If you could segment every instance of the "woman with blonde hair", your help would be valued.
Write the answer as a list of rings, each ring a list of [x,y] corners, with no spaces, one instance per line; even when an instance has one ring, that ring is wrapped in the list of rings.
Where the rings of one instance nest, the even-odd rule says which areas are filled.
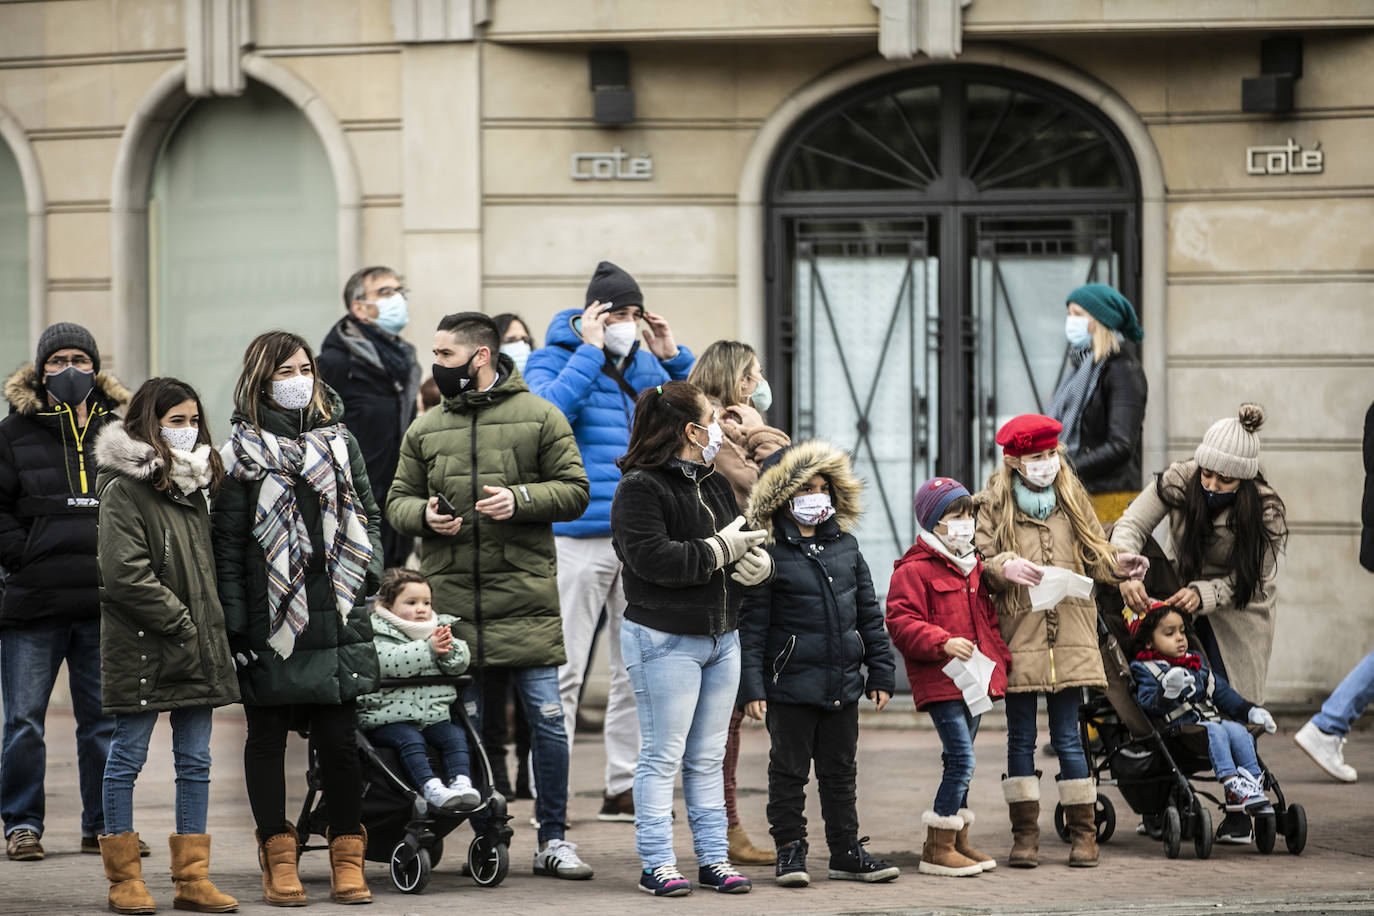
[[[758,479],[762,461],[791,443],[787,434],[766,424],[763,415],[771,403],[771,392],[756,353],[749,344],[731,340],[721,340],[713,343],[699,356],[687,379],[700,389],[718,412],[724,439],[713,466],[729,483],[741,511],[747,507],[750,493]],[[749,839],[738,816],[736,774],[740,744],[740,731],[744,714],[742,705],[737,704],[729,726],[724,764],[724,778],[730,861],[742,865],[767,865],[776,862],[776,852],[755,846]]]

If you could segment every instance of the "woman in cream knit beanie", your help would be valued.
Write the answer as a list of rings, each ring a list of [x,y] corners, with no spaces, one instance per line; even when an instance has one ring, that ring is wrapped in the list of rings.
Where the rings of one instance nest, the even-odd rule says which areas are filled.
[[[1258,476],[1260,443],[1258,432],[1265,420],[1265,411],[1258,404],[1246,403],[1241,405],[1237,417],[1217,420],[1205,433],[1193,456],[1199,466],[1231,479],[1252,480]]]

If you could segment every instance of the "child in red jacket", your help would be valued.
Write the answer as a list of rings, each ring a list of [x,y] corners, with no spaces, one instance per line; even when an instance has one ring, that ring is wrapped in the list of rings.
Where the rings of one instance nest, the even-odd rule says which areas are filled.
[[[983,566],[973,547],[974,526],[971,495],[964,486],[949,478],[934,478],[920,487],[914,500],[915,517],[923,530],[916,542],[895,565],[887,598],[886,623],[895,646],[903,656],[917,709],[929,712],[943,744],[943,774],[932,809],[922,815],[928,830],[918,871],[941,876],[972,876],[996,867],[995,859],[970,847],[967,834],[975,815],[967,808],[967,790],[974,771],[973,743],[981,717],[970,712],[962,691],[942,669],[953,659],[970,660],[976,648],[996,664],[988,688],[988,698],[1003,697],[1012,658],[999,629],[996,612],[982,579]]]

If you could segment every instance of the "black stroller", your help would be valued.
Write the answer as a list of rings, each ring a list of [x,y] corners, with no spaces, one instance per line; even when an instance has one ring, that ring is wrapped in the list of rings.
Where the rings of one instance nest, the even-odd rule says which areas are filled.
[[[1192,785],[1188,777],[1211,771],[1206,730],[1199,724],[1160,726],[1138,705],[1125,647],[1130,641],[1118,592],[1108,589],[1097,592],[1099,641],[1108,685],[1104,694],[1091,690],[1079,708],[1080,735],[1094,775],[1100,784],[1115,785],[1135,813],[1142,816],[1151,835],[1157,832],[1167,858],[1177,858],[1184,839],[1191,839],[1197,857],[1204,860],[1211,855],[1214,839],[1211,811],[1205,800],[1218,810],[1224,810],[1223,800]],[[1255,847],[1263,854],[1272,852],[1280,832],[1290,853],[1301,854],[1307,841],[1306,810],[1299,804],[1289,804],[1276,777],[1259,756],[1263,790],[1272,794],[1274,813],[1253,817]],[[1152,563],[1145,585],[1150,594],[1171,595],[1178,587],[1171,565],[1152,539],[1145,550]],[[1105,842],[1115,830],[1116,816],[1110,799],[1099,794],[1096,815],[1099,842]],[[1061,806],[1055,807],[1055,828],[1063,840],[1069,840]],[[1186,621],[1191,648],[1202,648],[1190,620]],[[1251,724],[1250,731],[1258,738],[1264,729]]]
[[[417,789],[407,782],[395,751],[372,745],[360,729],[356,736],[362,771],[362,821],[367,833],[366,860],[388,863],[393,885],[403,893],[421,893],[444,852],[444,838],[462,823],[484,814],[484,823],[467,847],[466,870],[480,887],[494,887],[503,881],[509,869],[509,843],[513,834],[505,798],[492,787],[491,768],[480,738],[460,701],[453,704],[453,717],[468,736],[472,765],[472,781],[482,797],[479,806],[469,811],[451,811],[428,804]],[[311,835],[325,836],[328,822],[326,800],[322,795],[318,761],[312,749],[307,777],[308,791],[296,826],[301,851],[327,849],[327,844],[308,845]],[[381,679],[380,687],[454,686],[461,695],[473,678],[464,675]]]

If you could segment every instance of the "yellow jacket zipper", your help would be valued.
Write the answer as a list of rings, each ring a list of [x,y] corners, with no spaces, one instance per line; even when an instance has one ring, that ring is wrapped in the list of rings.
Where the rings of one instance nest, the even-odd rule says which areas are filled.
[[[66,406],[66,411],[74,436],[78,458],[80,486],[82,494],[89,493],[88,480],[84,455],[84,435],[90,428],[94,416],[93,412],[88,414],[87,424],[84,429],[78,430],[75,420],[74,412],[70,406]]]

